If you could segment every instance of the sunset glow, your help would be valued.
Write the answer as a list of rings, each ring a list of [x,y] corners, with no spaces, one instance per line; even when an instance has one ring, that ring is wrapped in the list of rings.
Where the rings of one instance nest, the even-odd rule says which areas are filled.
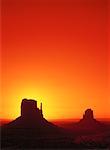
[[[43,111],[44,115],[47,119],[74,118],[82,117],[83,112],[87,108],[93,108],[95,117],[106,118],[110,118],[110,82],[109,78],[110,68],[108,48],[108,8],[108,4],[106,0],[33,0],[3,0],[2,3],[2,73],[2,93],[0,111],[1,118],[6,118],[10,119],[15,118],[20,115],[20,106],[22,98],[32,98],[38,101],[39,106],[41,101],[43,104]]]

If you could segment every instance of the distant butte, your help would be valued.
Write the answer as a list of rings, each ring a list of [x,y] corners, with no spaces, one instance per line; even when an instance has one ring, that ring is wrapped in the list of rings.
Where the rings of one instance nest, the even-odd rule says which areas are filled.
[[[88,121],[93,120],[94,120],[93,110],[92,109],[87,109],[85,112],[84,116],[83,114],[83,120],[90,120]]]
[[[87,109],[83,115],[83,117],[77,124],[77,126],[83,129],[88,129],[86,130],[91,129],[95,130],[93,129],[99,129],[103,127],[103,124],[95,119],[94,117],[93,110],[91,109]]]

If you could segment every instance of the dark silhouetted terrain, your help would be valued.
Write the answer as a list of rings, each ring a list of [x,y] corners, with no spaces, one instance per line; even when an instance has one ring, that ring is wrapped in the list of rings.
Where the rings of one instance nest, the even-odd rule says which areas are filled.
[[[2,134],[1,143],[2,149],[25,149],[54,148],[70,148],[75,149],[80,148],[109,148],[110,146],[110,124],[105,124],[100,122],[95,119],[94,118],[93,112],[91,109],[87,109],[84,114],[82,119],[79,122],[75,123],[70,123],[63,128],[53,124],[53,123],[47,121],[43,116],[42,104],[41,102],[40,110],[37,106],[37,101],[33,100],[31,100],[23,99],[21,105],[21,116],[14,120],[6,124],[1,127],[1,136]]]

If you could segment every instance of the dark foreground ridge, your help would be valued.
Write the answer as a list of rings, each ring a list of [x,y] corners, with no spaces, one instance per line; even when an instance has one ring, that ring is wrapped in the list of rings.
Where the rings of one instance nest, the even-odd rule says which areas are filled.
[[[95,119],[94,118],[93,112],[91,109],[87,109],[84,114],[82,119],[78,122],[74,124],[71,124],[72,128],[70,129],[64,129],[55,125],[52,123],[47,121],[43,116],[42,103],[41,104],[39,109],[37,106],[37,101],[30,99],[23,99],[21,105],[21,115],[13,121],[1,127],[2,130],[1,135],[2,135],[1,142],[2,149],[7,149],[11,150],[20,149],[29,149],[50,148],[52,149],[57,148],[61,148],[66,149],[70,148],[74,149],[89,148],[109,148],[110,146],[110,135],[110,128],[109,128]],[[101,139],[100,141],[98,138],[99,136]],[[92,139],[91,137],[92,134]]]

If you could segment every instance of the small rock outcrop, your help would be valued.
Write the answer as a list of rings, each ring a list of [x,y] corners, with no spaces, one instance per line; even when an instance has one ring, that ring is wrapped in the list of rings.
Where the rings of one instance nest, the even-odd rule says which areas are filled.
[[[92,130],[102,128],[102,124],[94,118],[93,110],[91,109],[87,109],[83,115],[83,118],[77,123],[78,127],[82,128],[83,129],[87,129],[85,130],[92,129],[90,130],[94,129]]]
[[[92,109],[87,109],[83,115],[83,117],[80,121],[81,124],[82,122],[82,126],[84,123],[84,125],[88,125],[92,123],[93,123],[93,124],[97,122],[95,118],[94,120],[94,116],[93,111]]]

